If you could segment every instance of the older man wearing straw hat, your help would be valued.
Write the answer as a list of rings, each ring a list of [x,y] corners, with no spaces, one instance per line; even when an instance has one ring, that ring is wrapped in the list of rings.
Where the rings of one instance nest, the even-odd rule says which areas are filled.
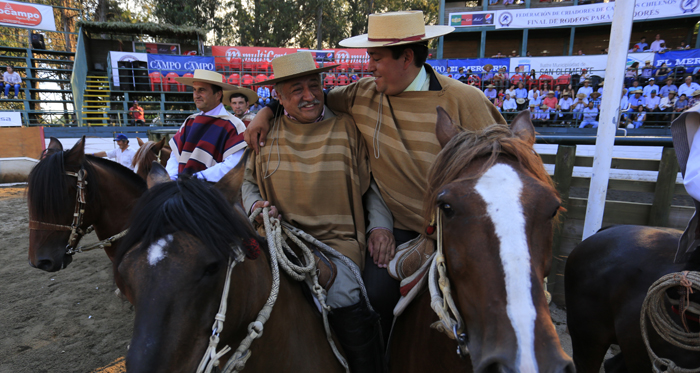
[[[238,87],[224,83],[222,75],[213,71],[203,70],[195,70],[193,77],[175,78],[179,82],[193,87],[193,98],[199,113],[190,115],[170,141],[172,153],[165,168],[173,180],[177,175],[184,172],[210,182],[217,182],[230,170],[235,167],[241,157],[246,146],[243,136],[245,129],[243,122],[225,110],[222,101],[225,90],[236,90]]]
[[[272,62],[275,78],[261,84],[274,84],[283,107],[283,115],[270,120],[272,144],[251,157],[247,164],[243,188],[243,202],[247,211],[269,206],[273,215],[281,214],[284,220],[338,251],[352,261],[330,258],[337,268],[337,277],[328,291],[327,303],[333,310],[329,319],[347,357],[352,372],[378,372],[383,370],[383,340],[378,316],[361,296],[361,288],[355,273],[359,278],[364,261],[367,233],[377,226],[387,231],[393,226],[391,214],[375,187],[371,188],[369,159],[363,138],[350,115],[334,112],[324,105],[321,73],[338,65],[316,68],[311,52],[299,52],[275,58]],[[365,210],[369,218],[369,227],[365,223]]]
[[[369,15],[368,33],[343,40],[340,44],[346,47],[367,48],[370,59],[368,69],[374,75],[347,86],[335,88],[328,93],[326,102],[332,110],[351,114],[367,145],[373,176],[394,218],[394,235],[383,230],[375,230],[369,238],[364,277],[373,307],[379,311],[385,336],[389,333],[393,317],[393,309],[400,296],[399,282],[391,278],[385,268],[394,254],[395,246],[413,239],[423,232],[425,223],[422,217],[423,199],[427,185],[426,176],[440,149],[435,133],[435,125],[437,118],[436,105],[445,108],[456,125],[471,129],[479,129],[495,123],[506,122],[492,103],[478,89],[438,74],[425,62],[428,55],[427,40],[453,32],[454,28],[447,26],[426,26],[421,11],[410,11]],[[273,113],[272,109],[266,108],[259,112],[248,129],[246,137],[248,143],[256,149],[265,142],[269,127],[268,122]]]

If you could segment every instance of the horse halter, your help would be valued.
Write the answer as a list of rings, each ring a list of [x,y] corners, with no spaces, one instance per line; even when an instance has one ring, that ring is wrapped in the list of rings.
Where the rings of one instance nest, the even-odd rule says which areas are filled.
[[[454,339],[457,343],[457,353],[461,358],[465,358],[469,355],[468,342],[468,338],[464,330],[464,322],[459,312],[452,296],[450,282],[447,276],[446,271],[445,259],[443,251],[441,211],[438,207],[430,226],[437,226],[437,251],[430,268],[428,281],[431,298],[430,306],[439,317],[439,321],[434,322],[431,327],[446,334],[450,339]],[[435,225],[435,215],[437,215],[437,221]]]
[[[86,188],[88,183],[86,179],[87,171],[81,165],[81,169],[77,172],[66,171],[65,175],[77,178],[76,204],[74,209],[73,220],[70,226],[58,224],[48,223],[30,219],[29,224],[30,230],[59,231],[71,231],[66,248],[65,255],[72,255],[79,252],[88,251],[97,248],[102,248],[109,247],[115,241],[123,237],[128,231],[128,229],[106,239],[84,247],[78,245],[83,236],[92,232],[95,228],[91,225],[84,230],[81,228],[85,211],[86,201]]]

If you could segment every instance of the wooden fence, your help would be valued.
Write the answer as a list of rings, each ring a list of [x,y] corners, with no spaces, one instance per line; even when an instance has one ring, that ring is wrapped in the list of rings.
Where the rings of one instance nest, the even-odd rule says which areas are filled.
[[[603,227],[618,224],[625,224],[669,227],[683,230],[694,212],[694,207],[678,206],[673,205],[674,196],[688,196],[683,184],[676,182],[679,169],[677,159],[669,138],[643,139],[618,138],[615,145],[628,145],[635,144],[649,146],[659,145],[664,146],[660,160],[652,160],[612,158],[611,169],[642,171],[658,171],[657,181],[628,180],[610,179],[607,190],[653,193],[653,203],[645,203],[606,200]],[[553,261],[548,282],[548,287],[556,304],[564,305],[564,265],[569,254],[581,240],[587,204],[587,199],[570,197],[570,190],[575,187],[588,188],[590,184],[590,177],[574,177],[574,167],[592,167],[594,157],[576,156],[576,141],[580,144],[595,144],[595,138],[566,139],[543,136],[537,139],[539,143],[559,143],[556,154],[540,154],[544,164],[554,164],[553,178],[563,201],[563,205],[567,210],[561,217],[561,224],[555,232],[553,247]]]

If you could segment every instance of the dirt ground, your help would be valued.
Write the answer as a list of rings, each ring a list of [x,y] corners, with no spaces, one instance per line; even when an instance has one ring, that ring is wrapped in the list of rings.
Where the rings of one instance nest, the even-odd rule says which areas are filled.
[[[44,272],[29,266],[27,257],[28,239],[28,216],[23,187],[0,188],[0,256],[5,260],[0,269],[0,322],[0,373],[57,373],[68,372],[91,373],[124,373],[123,360],[130,340],[134,314],[130,305],[114,295],[115,286],[112,277],[110,262],[102,250],[77,254],[68,269],[53,273]],[[553,304],[550,309],[565,352],[571,354],[571,343],[566,328],[566,313]],[[95,240],[94,235],[86,238],[86,242]]]

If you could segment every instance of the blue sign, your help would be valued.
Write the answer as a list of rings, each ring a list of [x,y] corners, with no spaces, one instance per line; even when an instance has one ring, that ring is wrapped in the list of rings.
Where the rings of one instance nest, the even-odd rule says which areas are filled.
[[[510,58],[483,58],[481,59],[460,59],[438,60],[427,60],[426,62],[432,66],[436,72],[445,75],[451,74],[453,75],[458,74],[458,69],[463,66],[465,75],[470,69],[472,73],[482,73],[484,65],[491,64],[493,67],[492,72],[497,72],[501,67],[505,67],[508,71],[510,64]]]
[[[148,54],[147,58],[149,74],[153,72],[160,72],[164,77],[169,73],[174,72],[180,76],[182,76],[187,73],[193,73],[195,69],[199,69],[215,71],[215,57],[193,56],[181,56],[152,54]]]
[[[677,65],[684,66],[700,66],[700,49],[692,49],[688,50],[672,51],[662,53],[656,53],[654,60],[654,66],[658,67],[662,65],[662,63],[666,63],[667,67],[672,68]]]

